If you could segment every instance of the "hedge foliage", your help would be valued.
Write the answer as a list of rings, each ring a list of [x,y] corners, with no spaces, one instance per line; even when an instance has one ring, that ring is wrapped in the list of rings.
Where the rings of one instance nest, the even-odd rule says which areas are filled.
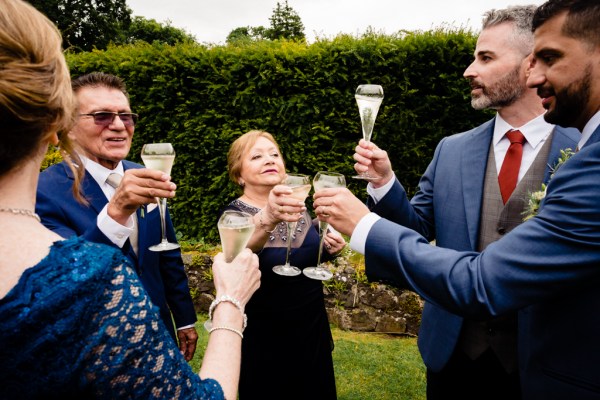
[[[471,109],[468,84],[461,74],[471,61],[476,38],[471,31],[438,29],[424,32],[403,32],[393,35],[370,33],[357,37],[343,35],[309,44],[290,41],[262,41],[239,45],[209,47],[195,44],[183,44],[175,46],[140,44],[67,56],[73,76],[94,71],[110,72],[123,78],[127,83],[133,110],[141,114],[129,159],[140,162],[139,153],[144,142],[172,142],[178,154],[171,174],[178,185],[177,196],[170,204],[177,230],[187,238],[217,241],[216,219],[220,209],[241,193],[228,179],[226,155],[232,141],[247,130],[262,129],[274,134],[282,149],[288,171],[313,175],[320,170],[338,171],[349,176],[354,175],[352,154],[361,134],[360,120],[354,96],[355,87],[363,83],[374,83],[383,85],[385,96],[376,121],[372,140],[388,151],[398,178],[414,193],[419,178],[428,164],[438,141],[443,137],[478,125],[491,115]],[[365,183],[348,178],[348,187],[361,198],[365,196]]]

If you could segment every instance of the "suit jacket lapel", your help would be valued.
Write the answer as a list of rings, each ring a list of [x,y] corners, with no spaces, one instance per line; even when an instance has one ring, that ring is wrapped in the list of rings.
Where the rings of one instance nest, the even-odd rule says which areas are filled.
[[[468,233],[472,248],[476,249],[478,238],[482,200],[482,194],[486,168],[488,155],[493,134],[494,119],[492,119],[470,133],[466,141],[468,145],[463,146],[460,166],[461,170],[465,211]]]
[[[551,146],[548,157],[549,162],[547,164],[546,169],[544,174],[543,183],[547,184],[549,182],[552,172],[557,160],[559,159],[561,149],[570,148],[574,151],[577,143],[573,144],[573,139],[569,138],[565,133],[565,128],[555,126],[552,136],[552,141]]]
[[[587,141],[584,145],[583,147],[585,147],[589,145],[597,142],[600,141],[600,125],[599,125],[594,132]]]
[[[87,170],[86,170],[81,186],[82,193],[84,193],[86,199],[89,203],[90,207],[94,209],[98,214],[108,202],[106,196],[98,184]],[[74,180],[74,176],[71,170],[66,163],[63,162],[63,166],[65,170],[65,173],[69,179]]]

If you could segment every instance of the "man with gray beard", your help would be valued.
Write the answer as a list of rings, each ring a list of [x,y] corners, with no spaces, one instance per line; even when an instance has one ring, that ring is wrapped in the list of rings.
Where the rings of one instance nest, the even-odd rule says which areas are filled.
[[[432,161],[420,181],[417,193],[409,202],[405,190],[396,178],[387,153],[373,144],[361,140],[354,156],[356,170],[383,177],[367,185],[369,209],[383,218],[415,230],[438,246],[464,251],[481,251],[489,244],[500,238],[522,222],[528,193],[540,190],[542,183],[547,183],[563,148],[575,149],[579,134],[575,129],[562,129],[544,121],[545,110],[535,90],[526,87],[533,47],[532,18],[537,6],[529,5],[489,11],[484,15],[482,30],[478,38],[472,64],[463,73],[470,83],[473,109],[496,109],[495,118],[471,130],[444,138],[437,147]],[[420,351],[427,369],[427,399],[432,400],[452,398],[513,400],[521,398],[517,360],[517,319],[514,313],[483,321],[467,320],[426,301],[423,312],[418,341]]]

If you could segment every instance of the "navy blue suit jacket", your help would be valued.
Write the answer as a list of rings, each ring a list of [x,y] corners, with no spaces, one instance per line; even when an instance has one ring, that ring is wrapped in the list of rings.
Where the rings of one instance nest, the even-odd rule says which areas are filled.
[[[156,207],[150,212],[145,211],[142,216],[141,210],[137,210],[138,224],[138,246],[139,257],[135,254],[128,240],[121,249],[135,267],[142,283],[153,303],[160,309],[161,317],[170,333],[175,338],[173,319],[177,327],[194,324],[197,319],[190,293],[187,278],[179,250],[156,252],[148,250],[149,246],[159,243],[161,239],[161,231],[159,211]],[[97,228],[97,216],[108,201],[100,187],[87,171],[82,184],[82,191],[90,205],[80,204],[72,195],[73,176],[65,162],[47,168],[40,175],[37,193],[36,210],[45,226],[63,237],[80,236],[90,241],[118,247]],[[170,218],[167,213],[167,235],[170,241],[176,241],[175,234]],[[123,161],[124,170],[143,167],[139,164]]]
[[[372,207],[372,211],[384,218],[415,230],[430,240],[435,239],[438,246],[457,250],[476,251],[478,244],[479,231],[484,182],[489,151],[493,137],[494,119],[493,119],[472,130],[444,138],[437,146],[433,159],[420,181],[418,191],[410,202],[402,185],[397,180],[388,194]],[[435,372],[439,372],[449,360],[456,346],[463,323],[463,318],[426,301],[423,312],[418,340],[420,352],[427,367]],[[550,167],[556,164],[561,149],[570,148],[574,150],[580,136],[578,130],[557,127],[554,131],[545,174],[543,181],[547,184],[551,173]]]
[[[537,216],[517,227],[501,239],[491,244],[481,254],[468,250],[469,243],[473,246],[475,234],[463,238],[462,218],[448,222],[449,235],[455,235],[465,243],[459,251],[430,245],[428,240],[413,230],[384,219],[377,220],[368,234],[365,253],[367,274],[370,279],[383,281],[414,290],[431,303],[468,318],[479,319],[519,310],[519,365],[524,399],[579,399],[600,399],[600,287],[600,126],[584,147],[559,169],[551,180]],[[474,199],[465,199],[465,210],[473,206]],[[455,191],[464,190],[466,182],[459,185]],[[467,225],[476,223],[467,216]],[[458,229],[453,232],[449,229],[453,223]]]

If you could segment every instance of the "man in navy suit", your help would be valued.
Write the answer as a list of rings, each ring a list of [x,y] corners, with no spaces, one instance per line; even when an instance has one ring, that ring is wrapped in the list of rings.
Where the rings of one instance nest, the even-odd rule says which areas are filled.
[[[472,106],[476,109],[497,109],[495,118],[471,130],[443,139],[437,147],[434,158],[421,179],[417,193],[409,202],[406,192],[394,174],[387,153],[372,143],[361,141],[355,155],[357,171],[382,177],[368,184],[370,210],[382,217],[415,230],[438,246],[458,250],[480,251],[521,223],[527,206],[527,194],[538,190],[548,181],[562,149],[575,149],[579,135],[578,130],[556,127],[544,121],[544,109],[535,89],[526,86],[533,46],[532,18],[537,6],[527,5],[487,11],[474,53],[474,60],[464,73],[472,88]],[[427,398],[431,400],[455,398],[476,400],[480,399],[517,400],[521,398],[517,361],[517,312],[483,320],[465,319],[427,301],[424,307],[418,341],[420,351],[427,369]],[[503,199],[498,179],[510,143],[507,133],[517,130],[527,139],[522,148],[522,156],[514,190]]]
[[[413,289],[431,303],[469,319],[486,319],[518,310],[518,350],[522,395],[524,399],[600,399],[600,351],[598,345],[600,334],[600,212],[600,16],[600,3],[596,0],[550,0],[537,9],[533,21],[534,37],[534,56],[528,82],[542,99],[546,121],[565,127],[580,129],[579,151],[560,168],[551,179],[537,216],[523,223],[479,253],[465,249],[459,251],[431,245],[428,240],[416,232],[373,213],[346,189],[326,189],[315,194],[314,206],[319,217],[344,234],[351,235],[351,247],[365,255],[367,275],[371,279]],[[462,182],[452,182],[460,192]],[[448,164],[440,168],[453,168]]]
[[[188,361],[192,359],[198,337],[194,324],[197,320],[180,251],[174,250],[159,252],[149,251],[149,246],[159,243],[161,239],[160,215],[155,202],[156,197],[172,198],[176,187],[168,175],[125,160],[129,152],[137,118],[131,111],[128,94],[124,82],[116,76],[102,73],[91,73],[73,80],[72,84],[78,103],[78,118],[69,135],[76,145],[86,171],[82,186],[84,202],[78,201],[72,191],[74,177],[64,162],[50,167],[41,173],[38,186],[36,210],[45,226],[66,238],[77,235],[93,241],[118,247],[130,259],[153,303],[159,308],[162,320]],[[172,222],[167,218],[167,233],[170,241],[176,241]],[[114,175],[118,180],[111,180]]]

